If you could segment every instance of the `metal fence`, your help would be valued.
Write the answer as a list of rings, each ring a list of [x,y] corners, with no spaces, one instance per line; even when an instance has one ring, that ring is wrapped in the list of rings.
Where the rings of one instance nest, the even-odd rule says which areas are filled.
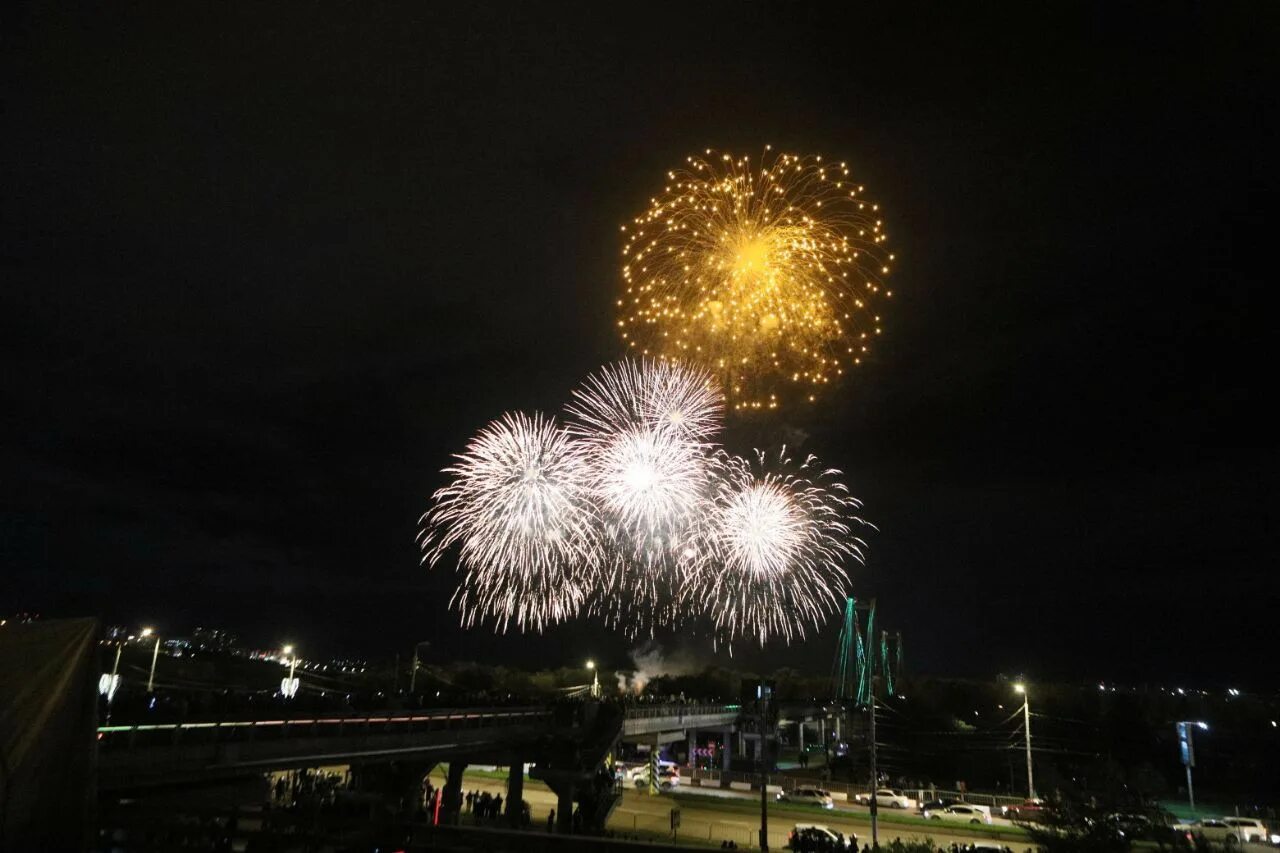
[[[384,734],[402,734],[547,723],[551,721],[552,711],[542,708],[476,708],[412,714],[403,713],[332,717],[310,717],[268,720],[242,720],[101,726],[98,730],[99,750],[131,749],[138,746],[222,742],[236,740],[250,741],[277,740],[290,738],[339,737]]]
[[[918,804],[940,798],[945,798],[973,804],[989,806],[998,816],[1000,807],[1022,804],[1026,799],[1022,797],[969,791],[964,792],[935,788],[894,788]],[[832,780],[825,780],[819,777],[805,777],[772,773],[769,778],[770,787],[775,786],[787,793],[799,788],[819,788],[851,802],[858,794],[869,794],[870,785]],[[753,772],[692,768],[682,768],[682,773],[690,784],[706,787],[729,787],[731,783],[750,784],[753,790],[759,790],[760,774]]]
[[[720,715],[738,714],[742,708],[738,705],[716,704],[663,704],[661,705],[632,705],[625,708],[625,717],[629,719],[673,718],[678,720],[690,717]]]

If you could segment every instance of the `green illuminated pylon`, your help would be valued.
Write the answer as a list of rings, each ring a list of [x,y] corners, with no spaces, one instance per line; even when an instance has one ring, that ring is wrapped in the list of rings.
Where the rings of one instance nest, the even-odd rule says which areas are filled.
[[[859,666],[858,692],[855,700],[859,706],[869,705],[873,696],[873,678],[875,674],[876,652],[874,641],[876,602],[872,599],[868,608],[865,642],[860,632],[857,638],[857,646]]]
[[[834,694],[836,699],[847,699],[852,697],[853,683],[856,676],[854,670],[856,658],[854,653],[855,639],[855,598],[849,597],[846,602],[837,656],[837,664],[834,682]]]
[[[860,608],[855,598],[847,598],[840,638],[835,677],[835,695],[837,699],[850,699],[857,705],[864,706],[870,702],[872,693],[872,677],[875,672],[877,659],[882,657],[884,651],[874,643],[875,599]],[[867,611],[867,623],[865,636],[862,630],[858,614],[859,608]]]
[[[888,632],[886,631],[881,634],[880,652],[881,660],[881,668],[885,675],[886,690],[888,695],[892,696],[895,692],[894,681],[895,674],[890,661]]]

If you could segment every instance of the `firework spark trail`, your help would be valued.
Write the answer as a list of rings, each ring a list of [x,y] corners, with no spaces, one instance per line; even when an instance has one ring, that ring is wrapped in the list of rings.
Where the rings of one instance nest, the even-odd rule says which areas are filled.
[[[795,637],[804,638],[807,626],[818,626],[840,605],[850,588],[845,559],[863,560],[864,541],[852,534],[854,525],[867,525],[856,515],[861,503],[849,496],[835,469],[820,470],[812,456],[797,466],[783,450],[774,457],[758,450],[754,462],[719,451],[714,458],[716,493],[710,514],[715,552],[687,581],[680,595],[687,606],[704,609],[723,639],[754,638],[762,645],[778,637],[789,643]]]
[[[863,199],[863,188],[850,178],[847,164],[823,162],[822,158],[774,153],[768,147],[760,161],[707,151],[705,158],[688,157],[687,168],[669,173],[666,188],[624,231],[623,297],[617,301],[619,333],[634,354],[689,360],[710,368],[721,380],[735,410],[774,409],[787,397],[814,400],[821,388],[866,357],[882,323],[872,301],[892,294],[881,285],[893,261],[877,205]]]
[[[426,561],[434,565],[449,547],[459,545],[459,564],[466,574],[453,600],[467,625],[492,618],[503,631],[511,621],[538,630],[578,615],[588,590],[597,585],[595,575],[602,558],[600,524],[581,446],[549,417],[510,413],[483,429],[445,472],[452,480],[434,494],[434,507],[423,516],[419,541]]]

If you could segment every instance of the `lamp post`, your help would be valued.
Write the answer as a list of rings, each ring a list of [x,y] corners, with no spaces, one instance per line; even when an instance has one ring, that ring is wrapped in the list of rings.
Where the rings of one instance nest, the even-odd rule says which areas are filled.
[[[1027,782],[1028,794],[1028,799],[1035,799],[1035,792],[1033,778],[1033,770],[1029,702],[1029,692],[1025,684],[1019,683],[1014,685],[1014,691],[1025,696],[1023,704]]]
[[[295,675],[297,661],[297,657],[293,644],[285,644],[281,650],[282,654],[289,658],[289,675],[287,680],[282,683],[282,692],[286,698],[293,699],[297,690],[296,686]]]
[[[416,688],[416,676],[419,666],[419,648],[423,646],[430,646],[430,641],[420,641],[414,645],[410,684],[410,695],[414,695]]]
[[[150,627],[145,627],[140,633],[140,637],[145,638],[155,636],[155,640],[147,687],[148,695],[154,691],[154,680],[157,664],[160,639],[155,633],[154,629]]]
[[[118,681],[118,672],[123,646],[123,641],[116,642],[116,651],[112,669],[108,686],[107,700],[106,721],[109,725],[111,717],[114,695]]]
[[[587,669],[591,671],[592,675],[592,682],[590,695],[594,698],[599,698],[600,694],[600,690],[598,678],[598,672],[594,660],[587,660],[586,665]]]
[[[1178,721],[1176,724],[1179,740],[1180,756],[1185,768],[1189,803],[1189,807],[1192,812],[1196,811],[1195,806],[1192,775],[1192,768],[1195,762],[1193,735],[1193,727],[1197,727],[1203,730],[1208,730],[1208,724],[1202,721]]]

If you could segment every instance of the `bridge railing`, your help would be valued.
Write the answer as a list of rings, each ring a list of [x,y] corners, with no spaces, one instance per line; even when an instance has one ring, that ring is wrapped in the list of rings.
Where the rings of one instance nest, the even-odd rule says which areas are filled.
[[[716,704],[663,704],[661,705],[638,705],[628,706],[625,711],[626,719],[644,719],[673,717],[679,719],[687,717],[739,714],[742,707],[738,705]]]
[[[258,720],[230,720],[169,723],[109,725],[98,728],[99,751],[131,750],[139,747],[299,738],[361,736],[531,725],[543,725],[552,722],[553,712],[546,708],[476,708],[472,709],[453,709],[424,713],[391,712],[365,715],[321,716]]]

